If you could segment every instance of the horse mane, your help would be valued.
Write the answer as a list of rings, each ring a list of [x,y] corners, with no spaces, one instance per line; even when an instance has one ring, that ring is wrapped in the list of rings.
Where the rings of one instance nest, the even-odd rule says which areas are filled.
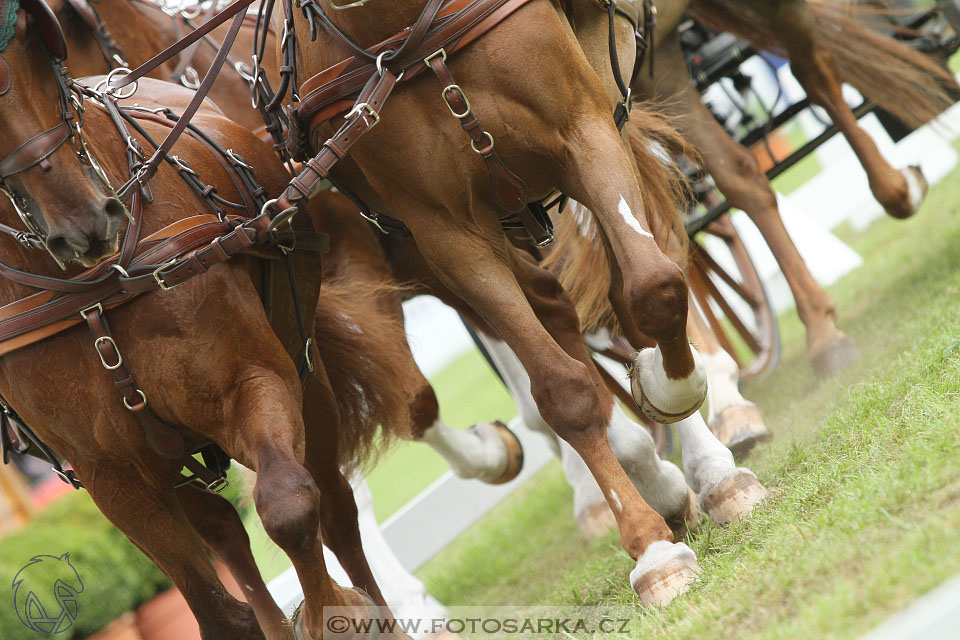
[[[666,116],[655,111],[652,103],[635,103],[624,130],[636,160],[638,182],[646,216],[659,247],[678,262],[685,258],[687,238],[679,215],[690,200],[690,187],[682,171],[672,158],[677,154],[698,158],[696,153],[676,130]],[[584,331],[591,331],[604,327],[616,331],[619,326],[608,296],[611,283],[609,263],[597,223],[592,213],[580,203],[571,203],[570,211],[555,217],[556,243],[543,262],[543,266],[555,274],[574,303]]]
[[[395,380],[412,380],[422,376],[408,350],[402,319],[384,311],[382,302],[385,296],[401,296],[407,289],[397,284],[383,281],[358,283],[356,278],[335,276],[325,279],[320,294],[315,324],[315,337],[323,365],[327,373],[338,404],[341,425],[339,447],[341,467],[371,467],[378,454],[384,451],[394,442],[396,435],[412,432],[410,404],[412,400],[405,391],[409,385],[397,384]]]
[[[910,126],[919,126],[933,119],[954,103],[951,93],[960,91],[960,86],[942,63],[931,56],[918,52],[903,42],[877,31],[878,27],[890,28],[890,23],[884,19],[899,12],[892,9],[884,9],[866,0],[806,0],[816,26],[816,40],[832,54],[842,80]],[[786,53],[780,42],[778,27],[751,9],[749,4],[738,0],[693,0],[689,8],[689,14],[715,29],[733,32],[759,49],[769,50],[785,57]]]

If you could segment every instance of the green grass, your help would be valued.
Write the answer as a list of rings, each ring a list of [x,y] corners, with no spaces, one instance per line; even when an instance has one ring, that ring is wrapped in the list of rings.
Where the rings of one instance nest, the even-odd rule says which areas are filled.
[[[679,638],[851,638],[867,630],[912,599],[960,571],[960,435],[960,199],[953,188],[960,178],[958,170],[932,190],[923,209],[910,221],[881,220],[863,235],[846,234],[866,263],[830,289],[840,309],[840,326],[859,341],[864,359],[834,379],[818,382],[806,361],[803,328],[793,312],[781,318],[783,355],[779,368],[765,380],[746,386],[745,395],[759,403],[776,438],[756,450],[748,463],[774,495],[745,522],[722,530],[706,523],[688,541],[699,557],[705,573],[691,591],[663,611],[642,612],[626,578],[632,564],[613,535],[590,545],[583,542],[571,517],[570,492],[554,464],[536,480],[505,502],[418,572],[434,596],[448,605],[543,605],[606,604],[627,606],[639,616],[636,637]]]

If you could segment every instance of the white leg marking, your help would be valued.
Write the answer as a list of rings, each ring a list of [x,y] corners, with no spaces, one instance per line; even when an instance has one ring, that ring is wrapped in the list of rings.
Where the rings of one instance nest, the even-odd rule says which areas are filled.
[[[643,229],[636,218],[635,218],[631,209],[621,194],[618,209],[618,211],[624,220],[630,228],[641,236],[653,239],[654,237],[651,233]]]
[[[693,370],[687,377],[676,380],[668,377],[663,364],[663,356],[658,344],[654,349],[646,348],[639,352],[635,359],[635,378],[650,404],[657,410],[666,414],[680,414],[703,400],[707,391],[707,381],[705,368],[702,358],[695,348],[690,347],[695,366]],[[640,397],[635,393],[635,399]]]
[[[451,428],[438,419],[424,434],[422,439],[446,460],[454,474],[461,478],[474,478],[486,481],[490,481],[500,477],[505,471],[508,465],[507,450],[496,428],[489,423],[477,423],[472,430],[463,430]]]
[[[747,400],[740,394],[738,386],[739,378],[739,369],[736,363],[728,353],[721,349],[714,353],[701,353],[706,369],[708,384],[707,394],[708,398],[708,413],[707,422],[710,423],[725,409],[732,406],[756,406],[755,404]]]
[[[357,473],[350,478],[359,513],[358,519],[364,552],[375,578],[394,614],[400,617],[418,617],[443,618],[445,614],[444,608],[428,594],[423,583],[407,571],[393,553],[381,533],[373,512],[373,499],[369,487],[361,475]]]
[[[682,449],[683,468],[687,481],[696,493],[700,494],[737,472],[732,454],[712,433],[698,411],[687,418],[675,423]]]

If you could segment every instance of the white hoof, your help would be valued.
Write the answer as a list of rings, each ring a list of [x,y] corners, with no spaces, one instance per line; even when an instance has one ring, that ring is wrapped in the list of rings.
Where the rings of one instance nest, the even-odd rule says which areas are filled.
[[[698,574],[702,571],[692,550],[683,543],[672,543],[665,541],[658,541],[651,544],[637,561],[637,566],[630,572],[630,583],[646,607],[667,605],[679,595],[687,591]]]
[[[702,358],[694,348],[690,347],[694,362],[694,370],[686,378],[675,380],[668,378],[663,366],[663,359],[659,346],[653,349],[646,348],[634,355],[634,363],[631,373],[631,387],[634,399],[645,415],[656,422],[671,424],[688,417],[699,409],[707,395],[707,382],[706,371]]]
[[[908,189],[908,196],[913,213],[917,211],[925,198],[928,188],[928,184],[919,166],[910,166],[900,170],[906,181]]]
[[[502,484],[510,481],[517,477],[522,470],[524,457],[522,446],[517,436],[503,423],[499,421],[491,423],[478,423],[468,429],[477,435],[483,443],[483,448],[502,452],[503,463],[495,468],[481,472],[476,478],[490,484]],[[496,457],[500,460],[500,454]]]
[[[767,497],[767,491],[752,472],[745,468],[741,468],[723,480],[702,489],[700,495],[701,507],[716,524],[723,526],[735,521],[739,521],[746,517],[754,508],[757,504]]]

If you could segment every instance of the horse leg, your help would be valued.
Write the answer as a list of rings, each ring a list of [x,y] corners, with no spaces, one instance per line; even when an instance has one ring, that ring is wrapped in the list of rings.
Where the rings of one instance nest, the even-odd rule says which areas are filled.
[[[402,618],[442,618],[445,614],[443,607],[430,597],[423,583],[410,573],[400,562],[387,543],[376,520],[373,509],[373,496],[363,476],[356,472],[350,478],[359,515],[359,525],[363,541],[363,547],[377,581],[381,585],[385,597],[395,613]]]
[[[366,606],[370,601],[359,592],[340,588],[329,576],[325,568],[320,531],[321,502],[319,489],[309,471],[303,466],[305,445],[303,416],[298,405],[292,398],[299,396],[299,389],[290,385],[272,371],[257,366],[242,371],[234,390],[226,423],[238,425],[235,433],[243,434],[243,440],[230,450],[238,450],[238,459],[258,473],[253,495],[256,508],[267,534],[290,558],[298,576],[305,598],[303,606],[295,620],[295,627],[303,638],[322,638],[323,606]]]
[[[170,475],[161,480],[145,479],[127,459],[120,463],[109,462],[110,457],[90,457],[74,460],[77,471],[94,501],[107,518],[160,568],[180,591],[198,622],[201,637],[207,640],[224,637],[263,640],[264,635],[250,606],[237,600],[223,587],[197,535],[183,511],[172,488],[161,488]],[[163,465],[164,470],[173,472],[169,465]]]
[[[604,407],[597,392],[598,383],[592,378],[585,364],[570,356],[553,338],[535,314],[510,267],[512,255],[501,231],[494,211],[485,211],[486,216],[471,215],[475,225],[486,223],[485,227],[472,226],[467,229],[446,210],[431,210],[426,205],[413,204],[408,210],[397,209],[410,227],[421,253],[441,282],[475,310],[512,348],[530,376],[530,390],[544,420],[580,454],[600,486],[618,521],[622,546],[637,563],[630,580],[646,604],[665,603],[687,588],[698,567],[693,553],[683,543],[671,544],[672,535],[664,520],[643,501],[614,457],[604,433],[609,406]],[[551,319],[555,329],[561,321],[567,325],[565,330],[579,339],[578,319],[555,279],[551,279],[556,298],[565,303]]]
[[[231,504],[223,497],[205,490],[192,483],[177,489],[177,498],[191,524],[207,548],[226,565],[242,590],[247,601],[252,606],[257,619],[268,640],[292,640],[292,630],[286,623],[286,618],[268,591],[251,552],[249,537],[237,512]]]
[[[363,588],[381,607],[387,605],[364,555],[358,522],[358,512],[352,488],[341,471],[338,447],[339,433],[329,425],[339,425],[338,407],[325,371],[318,363],[314,371],[307,379],[304,395],[304,421],[310,428],[306,430],[305,467],[321,490],[320,495],[319,523],[323,541],[337,557],[355,587]],[[350,428],[349,424],[340,428]]]
[[[611,273],[610,298],[625,336],[634,344],[644,344],[647,336],[657,342],[657,347],[643,349],[636,357],[631,373],[633,394],[639,406],[650,419],[663,423],[675,422],[697,411],[706,395],[706,379],[702,360],[688,342],[686,333],[687,289],[682,270],[660,250],[649,228],[631,161],[615,128],[605,121],[594,121],[588,118],[580,121],[567,135],[567,152],[561,178],[561,190],[586,207],[596,218],[608,255]]]
[[[898,218],[906,218],[916,212],[925,195],[927,185],[919,168],[913,166],[897,172],[883,157],[874,142],[859,126],[856,118],[844,100],[841,91],[841,80],[832,56],[826,48],[817,43],[816,26],[805,0],[745,0],[758,13],[768,20],[789,55],[792,71],[812,101],[822,107],[847,140],[866,172],[872,193],[889,215]]]
[[[638,89],[643,95],[659,97],[675,119],[676,125],[700,153],[705,170],[713,176],[718,187],[731,205],[745,211],[760,231],[783,272],[795,300],[798,314],[807,329],[807,356],[819,376],[832,375],[860,356],[855,341],[836,327],[836,308],[833,300],[814,279],[787,232],[779,213],[776,198],[769,182],[752,154],[729,136],[703,104],[700,95],[692,86],[676,34],[672,34],[669,38],[662,41],[656,53],[655,83],[641,75]]]
[[[709,382],[708,391],[708,410],[707,421],[711,432],[738,458],[745,456],[756,444],[771,437],[759,408],[756,404],[745,399],[739,392],[739,368],[736,362],[719,344],[697,308],[691,304],[688,326],[691,339],[695,343],[705,362]]]

